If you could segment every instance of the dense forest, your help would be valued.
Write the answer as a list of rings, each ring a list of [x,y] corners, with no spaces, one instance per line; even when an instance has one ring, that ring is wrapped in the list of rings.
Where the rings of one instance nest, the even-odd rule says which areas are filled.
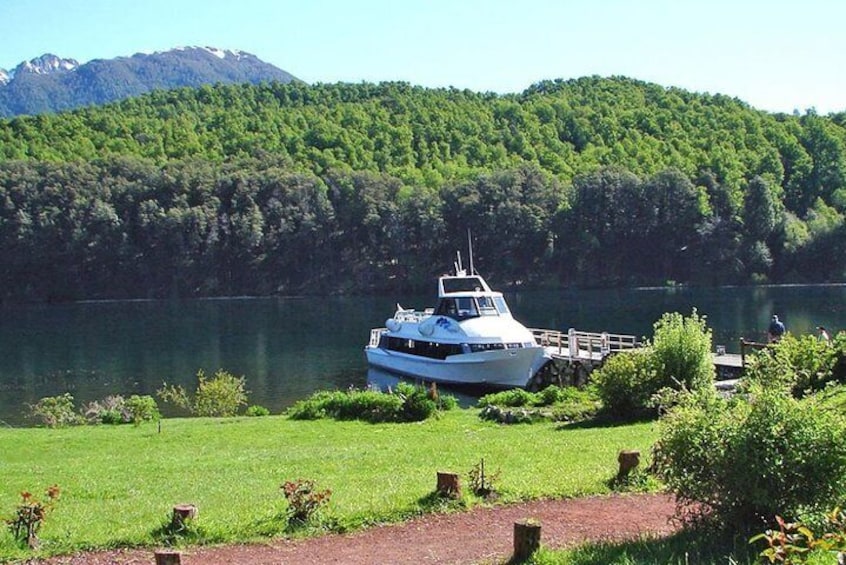
[[[697,94],[628,79],[594,78],[538,83],[520,94],[508,95],[415,87],[402,83],[315,85],[273,83],[161,91],[107,106],[0,121],[0,277],[3,301],[95,298],[361,292],[390,288],[431,289],[433,275],[446,270],[471,229],[477,268],[499,286],[698,284],[843,281],[846,276],[846,115],[771,115],[723,95]]]

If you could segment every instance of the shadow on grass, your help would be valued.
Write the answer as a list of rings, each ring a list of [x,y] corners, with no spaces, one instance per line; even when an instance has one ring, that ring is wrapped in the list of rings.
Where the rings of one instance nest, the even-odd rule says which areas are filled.
[[[150,535],[155,542],[166,547],[173,547],[185,545],[200,545],[225,541],[222,537],[211,535],[200,525],[195,520],[191,520],[181,525],[175,525],[172,520],[168,519],[162,522],[160,526],[151,531]]]
[[[560,431],[564,430],[585,429],[612,428],[629,426],[633,424],[654,422],[657,418],[652,414],[645,414],[633,416],[624,419],[607,414],[603,412],[599,412],[592,418],[575,422],[565,422],[555,428]]]
[[[605,542],[585,545],[569,550],[553,550],[542,548],[525,563],[536,565],[553,565],[557,564],[578,565],[613,564],[618,565],[721,565],[729,563],[739,565],[751,565],[759,563],[757,555],[761,548],[757,546],[749,546],[747,537],[717,532],[709,529],[686,529],[674,535],[657,539],[646,539],[622,543]]]

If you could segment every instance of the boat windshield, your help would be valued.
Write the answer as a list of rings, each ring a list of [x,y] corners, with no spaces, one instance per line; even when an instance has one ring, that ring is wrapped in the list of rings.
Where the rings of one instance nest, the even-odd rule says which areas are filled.
[[[450,317],[457,320],[462,320],[482,316],[497,316],[503,314],[510,314],[504,300],[500,297],[493,297],[483,296],[478,298],[470,297],[445,298],[441,300],[434,314]]]

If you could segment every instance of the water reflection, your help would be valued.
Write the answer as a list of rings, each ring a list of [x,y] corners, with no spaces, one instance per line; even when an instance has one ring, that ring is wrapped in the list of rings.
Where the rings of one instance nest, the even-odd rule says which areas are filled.
[[[212,374],[221,367],[237,376],[246,375],[251,402],[268,407],[275,414],[320,388],[340,389],[365,386],[369,377],[363,351],[371,327],[383,326],[398,302],[415,307],[433,306],[433,296],[397,296],[284,299],[276,298],[178,301],[138,301],[16,306],[0,308],[0,421],[22,425],[25,405],[42,397],[71,391],[79,404],[114,394],[154,394],[164,381],[194,390],[197,370]],[[739,338],[762,340],[771,315],[776,312],[794,334],[813,333],[818,324],[837,331],[846,327],[846,286],[738,287],[699,289],[681,287],[579,291],[573,290],[507,293],[514,316],[531,327],[634,334],[651,337],[653,324],[664,312],[676,311],[687,314],[694,308],[707,317],[716,344],[725,345],[728,352],[739,352]]]

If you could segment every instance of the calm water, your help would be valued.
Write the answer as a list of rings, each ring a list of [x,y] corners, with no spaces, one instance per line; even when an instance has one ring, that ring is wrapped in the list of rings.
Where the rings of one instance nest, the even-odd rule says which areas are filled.
[[[432,296],[318,298],[108,302],[8,307],[0,310],[0,423],[23,426],[25,405],[44,397],[71,391],[78,404],[113,394],[154,394],[164,381],[194,390],[198,368],[210,374],[221,368],[247,379],[251,403],[262,404],[276,413],[317,389],[366,385],[368,378],[363,351],[371,327],[380,326],[393,312],[397,301],[408,307],[434,306]],[[516,317],[531,327],[624,333],[652,337],[652,324],[663,312],[676,311],[688,314],[694,307],[708,318],[716,344],[725,344],[728,351],[738,351],[739,338],[762,339],[771,314],[778,313],[793,333],[812,333],[815,325],[824,325],[836,331],[846,327],[846,285],[825,286],[741,287],[706,289],[667,288],[594,291],[526,292],[506,296]]]

